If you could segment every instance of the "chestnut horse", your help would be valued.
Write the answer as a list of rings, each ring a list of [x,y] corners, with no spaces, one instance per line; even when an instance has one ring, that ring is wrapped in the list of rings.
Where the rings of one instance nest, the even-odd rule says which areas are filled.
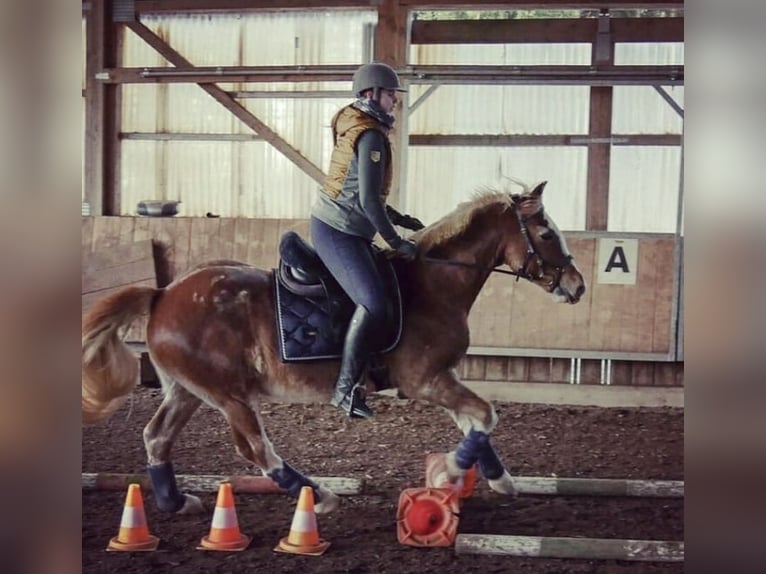
[[[275,451],[265,433],[259,410],[261,400],[328,403],[340,368],[338,361],[281,362],[275,325],[274,273],[235,262],[213,262],[202,265],[162,289],[130,286],[97,302],[82,320],[82,422],[95,423],[111,415],[137,384],[137,360],[119,336],[123,329],[142,314],[149,314],[146,338],[149,355],[163,386],[164,398],[158,410],[143,432],[150,476],[159,509],[186,513],[204,509],[198,497],[178,491],[171,463],[171,449],[181,430],[203,401],[219,410],[228,422],[237,452],[294,497],[305,484],[314,488],[317,512],[327,512],[338,506],[338,495],[315,483],[284,461]],[[488,439],[498,420],[494,407],[463,385],[454,370],[469,346],[468,313],[492,270],[506,263],[511,273],[543,288],[558,302],[577,303],[585,292],[585,282],[556,226],[542,208],[543,183],[518,195],[486,190],[435,223],[413,235],[419,256],[413,261],[396,260],[404,309],[404,326],[398,347],[379,358],[388,370],[389,383],[405,397],[426,401],[443,407],[461,429],[464,439],[446,456],[449,478],[456,484],[475,463],[494,491],[514,495],[513,481]]]

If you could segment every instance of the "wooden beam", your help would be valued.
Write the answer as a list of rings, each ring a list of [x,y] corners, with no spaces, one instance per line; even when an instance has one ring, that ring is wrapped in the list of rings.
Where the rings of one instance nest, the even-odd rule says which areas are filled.
[[[137,13],[177,13],[204,12],[208,13],[221,12],[241,13],[261,11],[294,10],[317,11],[325,9],[371,9],[371,2],[347,0],[260,0],[256,3],[252,0],[135,0],[135,9]]]
[[[378,21],[375,33],[375,44],[374,59],[388,64],[397,69],[406,66],[407,62],[408,38],[408,12],[400,6],[398,0],[384,0],[378,7]]]
[[[603,85],[684,85],[684,66],[615,66],[611,65],[585,66],[490,66],[417,65],[398,69],[399,77],[411,83],[424,84],[440,83],[449,84],[498,84]],[[174,68],[154,67],[103,69],[97,78],[106,83],[191,83],[240,82],[255,83],[329,81],[349,81],[357,66],[302,66],[271,68],[267,67],[195,67],[188,64]]]
[[[120,134],[120,138],[125,140],[144,141],[212,141],[223,142],[246,141],[263,141],[262,137],[255,133],[245,134],[215,133],[172,133],[164,132],[160,133],[146,132],[125,132]]]
[[[199,83],[200,87],[245,124],[261,136],[265,141],[273,146],[309,176],[320,184],[324,182],[325,175],[321,169],[316,166],[275,132],[238,102],[223,89],[213,83]],[[146,26],[139,22],[126,24],[130,29],[162,55],[173,65],[191,68],[192,64]]]
[[[497,66],[480,65],[468,66],[438,65],[424,65],[410,66],[399,74],[414,83],[451,83],[494,84],[499,83],[518,84],[595,85],[682,85],[684,81],[684,66],[617,66],[610,64],[596,64],[587,66],[509,66],[505,65]]]
[[[596,25],[594,19],[569,19],[553,20],[549,19],[531,20],[506,20],[461,20],[457,21],[415,20],[412,26],[412,44],[467,44],[570,42],[591,42],[595,35]]]
[[[344,9],[369,9],[377,3],[370,0],[293,0],[261,0],[257,2],[250,0],[135,0],[136,13],[201,12],[240,12],[286,10],[319,10],[327,8]],[[397,4],[402,7],[425,9],[469,9],[473,10],[506,8],[507,9],[583,9],[598,10],[602,8],[623,9],[683,9],[685,0],[551,0],[534,2],[527,0],[481,0],[475,4],[465,0],[443,0],[430,2],[425,0],[398,0]]]
[[[588,145],[587,182],[586,231],[603,231],[607,230],[610,164],[610,143],[601,143],[599,139],[609,142],[612,137],[611,128],[613,89],[609,87],[591,87],[589,136],[597,141]]]
[[[399,0],[401,5],[414,9],[422,9],[435,10],[440,9],[461,10],[474,10],[491,9],[496,10],[501,8],[518,10],[522,9],[537,10],[568,9],[591,10],[612,9],[660,9],[664,10],[684,8],[684,0],[549,0],[536,2],[527,0],[480,0],[474,4],[465,0],[440,0],[436,1],[418,0]]]
[[[95,73],[105,67],[105,32],[106,18],[104,2],[97,2],[95,6],[91,5],[86,16],[86,57],[85,124],[84,173],[85,201],[89,202],[91,215],[103,215],[103,126],[105,85],[95,80]]]
[[[174,68],[159,67],[116,68],[103,70],[98,78],[107,83],[198,83],[235,82],[264,83],[287,82],[350,81],[353,73],[359,65],[331,66],[291,66],[287,67],[217,66],[203,66],[181,65]]]
[[[337,99],[348,99],[352,96],[349,90],[334,90],[292,91],[260,90],[256,91],[250,90],[230,91],[229,93],[232,97],[240,99]]]
[[[459,20],[455,21],[417,20],[412,23],[411,44],[466,44],[525,43],[590,43],[595,41],[597,29],[597,20],[593,18],[586,19],[551,19]],[[684,42],[684,18],[611,18],[612,35],[615,42]]]
[[[612,37],[615,42],[684,42],[684,17],[670,17],[668,18],[611,18]]]
[[[117,213],[119,202],[119,182],[118,178],[119,146],[117,135],[119,128],[119,86],[105,84],[97,80],[96,73],[104,68],[118,65],[118,29],[112,22],[109,2],[94,2],[89,8],[86,14],[86,44],[85,139],[84,159],[85,169],[85,199],[89,203],[91,215],[111,215]]]
[[[410,134],[408,144],[416,146],[462,146],[513,147],[530,146],[534,147],[551,146],[580,146],[598,143],[613,145],[644,146],[681,146],[683,136],[674,134],[628,134],[620,135],[616,134],[604,140],[591,138],[586,135],[567,134],[553,135],[536,135],[496,134],[479,135],[475,134]]]

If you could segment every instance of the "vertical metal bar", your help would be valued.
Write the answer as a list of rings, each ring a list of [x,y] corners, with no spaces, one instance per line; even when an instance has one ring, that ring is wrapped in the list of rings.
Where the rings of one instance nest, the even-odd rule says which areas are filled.
[[[605,384],[605,360],[601,358],[600,363],[600,384],[603,385]]]
[[[606,385],[611,385],[612,359],[606,359]]]
[[[371,23],[367,23],[363,25],[362,36],[362,63],[367,63],[372,62],[375,48],[374,44],[375,42],[375,24]]]
[[[570,359],[570,378],[569,383],[574,385],[575,381],[575,364],[576,360],[574,357]]]

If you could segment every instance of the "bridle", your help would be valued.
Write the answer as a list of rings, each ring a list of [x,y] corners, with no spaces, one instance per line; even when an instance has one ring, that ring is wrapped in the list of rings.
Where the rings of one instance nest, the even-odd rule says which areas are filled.
[[[554,271],[554,278],[548,292],[554,292],[559,286],[564,269],[570,264],[573,258],[571,254],[566,254],[563,261],[555,265],[548,261],[539,254],[530,238],[527,226],[527,217],[522,217],[518,209],[514,209],[520,228],[521,235],[524,240],[526,250],[523,264],[516,270],[498,269],[499,263],[492,267],[471,263],[452,260],[427,257],[421,258],[426,262],[471,268],[484,271],[506,274],[515,276],[517,281],[521,278],[532,281],[540,279],[529,272],[530,265],[535,258],[540,269],[547,267],[552,267]]]

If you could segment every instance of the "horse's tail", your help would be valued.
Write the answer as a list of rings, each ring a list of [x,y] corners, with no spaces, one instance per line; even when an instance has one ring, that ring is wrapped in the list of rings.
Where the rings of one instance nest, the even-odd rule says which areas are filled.
[[[82,328],[82,423],[93,424],[103,421],[117,409],[131,392],[138,381],[138,361],[120,336],[121,330],[128,327],[133,321],[142,315],[149,313],[156,298],[162,290],[149,287],[132,286],[121,290],[97,302],[83,317]]]

